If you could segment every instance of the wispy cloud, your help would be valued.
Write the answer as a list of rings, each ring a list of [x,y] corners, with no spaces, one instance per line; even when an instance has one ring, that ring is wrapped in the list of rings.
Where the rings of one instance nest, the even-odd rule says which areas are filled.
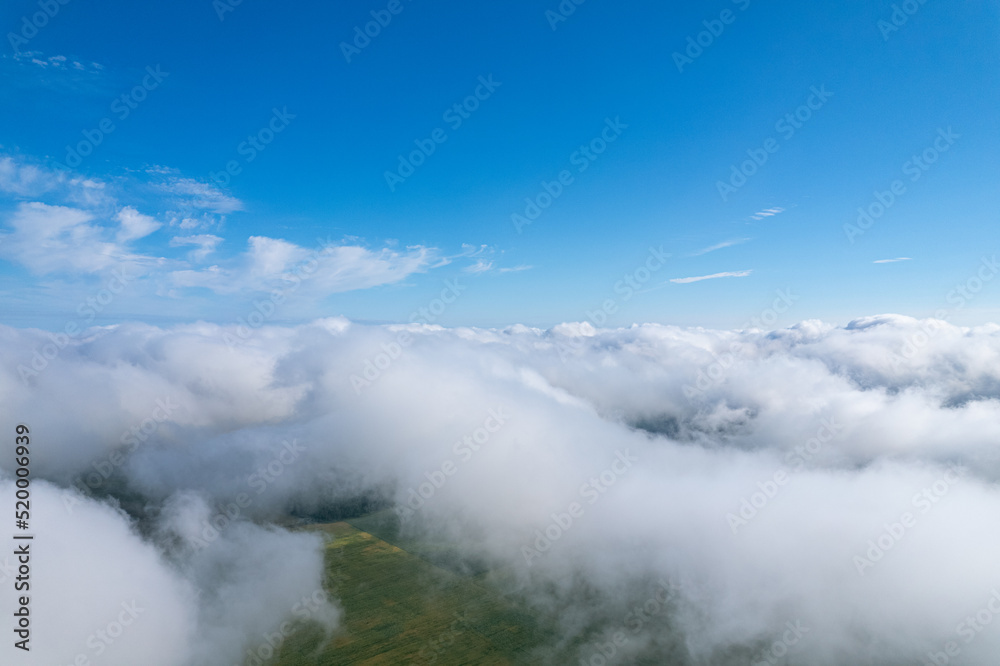
[[[464,268],[463,271],[468,273],[477,274],[490,272],[501,273],[505,273],[518,272],[531,269],[531,265],[519,265],[511,267],[496,267],[494,261],[481,259],[477,263]]]
[[[511,267],[501,267],[497,265],[496,257],[503,254],[503,251],[498,251],[496,247],[484,244],[478,245],[463,243],[461,253],[448,258],[474,258],[476,262],[463,268],[463,272],[474,274],[517,272],[532,269],[530,265],[519,265]]]
[[[165,194],[172,195],[183,201],[186,206],[201,211],[208,211],[222,215],[244,210],[243,202],[226,194],[211,184],[186,177],[170,177],[165,181],[155,184]]]
[[[195,246],[195,249],[191,251],[190,256],[193,261],[202,261],[210,254],[215,251],[218,245],[223,242],[223,238],[210,234],[195,235],[172,238],[169,243],[170,247],[191,246]]]
[[[151,294],[183,295],[183,288],[206,289],[218,295],[247,294],[296,285],[308,276],[308,286],[297,290],[304,298],[319,299],[330,294],[398,283],[411,275],[429,270],[440,256],[435,248],[413,246],[397,250],[390,246],[369,249],[357,241],[324,241],[321,248],[304,247],[282,239],[259,236],[248,237],[246,251],[216,259],[212,257],[224,240],[223,236],[209,233],[174,233],[169,239],[154,235],[158,230],[220,227],[226,214],[242,210],[242,202],[205,183],[181,175],[165,166],[113,179],[106,183],[51,169],[12,156],[0,155],[0,197],[43,199],[17,202],[13,210],[0,212],[0,260],[22,265],[35,275],[53,279],[70,277],[77,281],[121,267],[144,280]],[[172,258],[164,254],[165,246],[188,249],[185,257]],[[484,258],[477,260],[488,270],[494,268],[491,260]],[[133,244],[142,240],[143,252],[136,250]],[[130,203],[138,200],[145,212]],[[202,263],[213,258],[213,266]],[[119,200],[129,196],[129,203]]]
[[[0,158],[0,193],[31,197],[38,196],[52,190],[61,185],[65,179],[60,174],[29,164],[22,164],[8,156]]]
[[[0,54],[0,75],[4,80],[4,86],[13,90],[30,91],[39,95],[39,90],[88,97],[111,95],[116,92],[112,86],[117,79],[113,76],[107,76],[108,70],[98,63],[79,60],[61,55],[48,56],[38,51],[23,51],[19,53],[7,54]]]
[[[400,252],[387,248],[373,250],[357,245],[338,244],[329,240],[323,242],[322,247],[310,249],[282,239],[253,236],[248,239],[247,251],[230,260],[198,270],[188,269],[174,271],[168,275],[174,287],[205,288],[222,295],[268,291],[293,284],[308,282],[307,293],[312,298],[400,282],[414,273],[427,272],[437,258],[437,249],[414,245]]]
[[[785,211],[785,209],[780,207],[774,207],[757,212],[752,215],[750,219],[759,220],[779,214]]]
[[[467,243],[462,243],[462,251],[454,256],[463,257],[478,257],[488,253],[492,253],[493,249],[489,245],[483,244],[477,246]]]
[[[464,272],[476,274],[490,271],[493,267],[493,262],[481,259],[477,261],[477,263],[463,268]]]
[[[47,68],[67,70],[73,70],[90,73],[97,73],[105,68],[97,62],[83,62],[60,55],[45,57],[41,52],[35,51],[18,53],[14,55],[14,59],[20,62],[28,62],[42,68]]]
[[[744,277],[749,276],[752,272],[752,270],[742,270],[744,271],[723,272],[702,276],[678,278],[668,280],[673,283],[682,284],[690,283],[704,280],[731,277]]]
[[[691,254],[690,256],[698,256],[712,252],[721,249],[748,242],[751,238],[740,238],[725,241],[702,249]]]
[[[3,234],[5,242],[0,253],[0,258],[21,264],[37,275],[94,273],[108,269],[122,263],[145,264],[153,262],[154,258],[134,254],[127,245],[129,240],[147,235],[158,228],[156,221],[139,213],[133,208],[122,209],[114,219],[120,223],[117,229],[100,224],[96,213],[72,207],[49,205],[38,202],[22,202],[5,220],[9,229]]]
[[[892,263],[913,260],[909,257],[898,257],[900,258],[875,260],[873,263],[877,264],[888,263]]]

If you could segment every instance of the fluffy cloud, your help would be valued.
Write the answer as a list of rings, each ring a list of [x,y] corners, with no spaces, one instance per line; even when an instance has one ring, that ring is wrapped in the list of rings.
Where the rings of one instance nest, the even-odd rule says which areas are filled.
[[[8,221],[12,231],[5,235],[0,250],[4,258],[21,263],[33,272],[40,274],[69,271],[91,273],[107,269],[134,258],[127,254],[113,241],[107,240],[103,229],[93,223],[95,215],[83,210],[62,206],[54,206],[34,202],[20,204]]]
[[[256,236],[249,238],[247,252],[224,266],[215,265],[205,269],[176,271],[171,274],[173,285],[184,287],[203,287],[220,294],[276,290],[301,290],[301,294],[320,296],[399,282],[412,274],[426,271],[436,259],[436,253],[432,248],[413,247],[401,252],[386,248],[376,251],[355,245],[339,245],[328,239],[311,249],[280,239]]]
[[[18,200],[0,228],[0,258],[20,265],[49,280],[31,285],[34,295],[45,294],[51,299],[54,281],[70,277],[75,283],[58,283],[59,299],[81,302],[92,296],[102,277],[106,281],[115,269],[141,280],[131,284],[127,298],[147,301],[165,297],[170,308],[186,289],[205,289],[224,295],[280,291],[313,303],[331,294],[397,283],[410,276],[449,263],[433,248],[415,246],[402,249],[365,247],[355,241],[321,240],[317,247],[303,247],[284,239],[251,235],[244,252],[225,257],[215,255],[224,238],[213,233],[190,233],[196,229],[220,228],[227,215],[243,209],[242,203],[209,184],[180,176],[175,170],[161,166],[105,183],[7,156],[0,158],[0,192]],[[165,246],[194,248],[183,257],[168,258],[166,248],[157,248],[154,233],[166,224],[191,235],[173,235]],[[119,201],[119,197],[127,200],[146,199],[162,220]],[[136,242],[144,240],[143,254],[135,250]],[[68,293],[74,289],[79,292],[74,299]]]
[[[36,539],[29,544],[31,573],[29,595],[34,637],[30,644],[32,663],[72,664],[81,653],[96,663],[118,664],[157,663],[166,666],[183,666],[190,663],[188,646],[196,634],[194,589],[174,571],[155,547],[143,541],[130,526],[127,516],[111,506],[80,498],[71,515],[64,505],[60,489],[37,481],[30,489]],[[10,591],[17,560],[6,548],[3,580],[8,592],[0,596],[0,610],[10,619],[17,607],[16,598]],[[16,490],[12,479],[0,479],[0,500],[13,508]],[[15,663],[17,655],[9,640],[4,643],[5,662]]]
[[[0,191],[17,196],[35,196],[49,191],[58,186],[60,180],[58,175],[33,165],[21,164],[10,157],[2,157],[0,161]]]
[[[887,315],[859,319],[842,328],[811,320],[779,331],[710,331],[648,324],[610,331],[569,324],[553,328],[453,329],[419,325],[368,327],[333,318],[294,328],[263,327],[234,347],[235,331],[205,323],[167,329],[127,324],[82,335],[34,374],[18,371],[51,341],[43,332],[0,328],[0,411],[7,422],[28,422],[45,437],[33,463],[37,474],[57,486],[90,486],[95,495],[153,508],[152,526],[126,555],[142,563],[146,546],[172,562],[179,632],[199,618],[198,659],[231,654],[287,614],[286,586],[306,593],[322,571],[316,543],[306,538],[283,550],[256,524],[294,511],[319,514],[367,492],[394,504],[411,534],[446,541],[471,560],[486,561],[505,571],[538,612],[560,618],[561,640],[619,630],[631,608],[644,603],[659,580],[671,582],[670,609],[663,621],[647,622],[623,649],[627,659],[678,659],[680,663],[742,664],[763,660],[791,623],[799,630],[795,644],[781,647],[789,664],[915,663],[954,640],[966,664],[994,663],[1000,633],[961,624],[987,605],[996,587],[1000,539],[989,517],[1000,513],[1000,327],[960,328],[938,321]],[[195,549],[213,515],[242,492],[254,498],[211,549]],[[261,263],[277,271],[296,259],[293,248],[264,244]],[[212,586],[210,571],[235,566],[231,590]],[[264,568],[275,583],[250,595],[247,582]],[[278,551],[303,553],[292,569],[278,564]],[[202,602],[185,606],[186,589],[203,590]],[[277,459],[281,473],[259,475]],[[78,537],[100,543],[102,530]]]
[[[150,216],[139,213],[136,209],[130,206],[126,206],[120,210],[114,218],[121,224],[116,237],[119,242],[125,242],[146,237],[161,227],[162,225]]]
[[[29,645],[33,663],[85,663],[118,666],[152,663],[164,666],[207,666],[237,662],[246,650],[256,650],[278,626],[294,617],[315,621],[332,630],[340,615],[322,591],[322,543],[314,536],[263,528],[245,521],[220,523],[200,496],[178,494],[167,502],[153,529],[153,538],[141,537],[133,519],[110,503],[100,503],[71,490],[36,481],[30,486],[34,539],[27,548],[31,573],[27,582],[32,635]],[[0,580],[11,587],[20,560],[9,552],[0,563]],[[0,500],[14,507],[16,489],[12,479],[0,479]],[[20,606],[14,594],[0,596],[0,611],[10,618]],[[1,650],[6,663],[14,663],[21,655],[7,641]],[[223,525],[221,531],[209,531],[207,524]]]

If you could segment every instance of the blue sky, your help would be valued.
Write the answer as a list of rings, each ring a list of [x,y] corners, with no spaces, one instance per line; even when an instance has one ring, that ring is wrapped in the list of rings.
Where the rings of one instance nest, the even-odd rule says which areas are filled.
[[[859,316],[890,312],[922,317],[945,311],[950,321],[969,324],[998,320],[1000,285],[989,281],[959,300],[952,292],[984,272],[982,260],[996,252],[1000,140],[1000,8],[991,3],[911,2],[895,14],[892,2],[801,3],[731,0],[693,4],[588,0],[563,17],[558,2],[468,3],[412,0],[333,3],[215,2],[53,4],[42,21],[40,3],[12,0],[1,8],[0,87],[0,300],[6,324],[57,329],[70,321],[103,324],[126,320],[234,322],[265,299],[280,300],[267,320],[280,323],[340,314],[361,321],[406,322],[457,281],[461,293],[432,322],[447,325],[551,325],[564,321],[605,321],[594,313],[610,300],[609,326],[643,321],[734,328],[763,313],[785,289],[797,298],[776,326],[816,317],[840,324]],[[511,220],[546,191],[560,192],[530,225]],[[866,227],[853,229],[860,207],[876,211],[896,180],[898,196]],[[419,145],[435,148],[411,174],[398,163]],[[354,45],[357,30],[380,18],[388,23]],[[117,269],[128,278],[112,297],[105,292]],[[671,256],[647,273],[651,247]],[[744,184],[731,172],[756,155]],[[77,161],[66,149],[82,144],[91,153]],[[620,286],[625,275],[644,279],[637,290]],[[914,164],[926,150],[934,164]],[[87,298],[107,299],[98,311]]]

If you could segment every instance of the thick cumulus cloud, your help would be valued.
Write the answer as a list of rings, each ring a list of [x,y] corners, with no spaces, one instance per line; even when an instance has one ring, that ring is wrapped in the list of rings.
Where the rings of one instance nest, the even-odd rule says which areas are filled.
[[[37,481],[29,486],[33,540],[15,542],[0,564],[0,578],[9,592],[0,597],[0,609],[7,619],[23,613],[21,599],[27,597],[31,632],[24,655],[8,641],[3,645],[4,663],[73,664],[200,666],[243,662],[246,651],[256,655],[276,644],[295,631],[294,624],[281,625],[294,619],[313,620],[330,629],[336,626],[338,612],[321,590],[321,552],[315,539],[301,533],[291,534],[238,520],[222,526],[205,540],[201,522],[211,520],[204,498],[180,494],[172,499],[155,522],[156,537],[142,537],[134,520],[111,502],[98,502],[72,490]],[[13,508],[16,488],[11,478],[0,480],[0,500]],[[9,593],[17,581],[19,593]]]
[[[27,545],[28,556],[16,555],[5,549],[3,582],[5,589],[0,606],[4,618],[12,618],[20,606],[12,592],[15,577],[30,587],[17,593],[28,597],[32,633],[29,652],[20,656],[9,640],[4,642],[5,663],[71,664],[91,662],[114,664],[160,663],[171,666],[183,666],[191,662],[189,647],[195,635],[194,590],[167,562],[155,547],[143,541],[131,528],[126,517],[112,507],[78,497],[71,513],[64,506],[60,489],[46,483],[35,483],[31,488],[31,505],[35,519],[34,540]],[[15,500],[15,483],[9,478],[0,481],[0,501],[13,508]],[[17,571],[24,558],[31,570],[23,574]],[[10,548],[24,546],[20,541]]]
[[[1000,644],[999,531],[1000,327],[959,328],[941,321],[882,316],[856,320],[843,328],[810,320],[780,331],[717,331],[646,325],[610,331],[570,323],[550,329],[447,329],[420,325],[369,327],[331,318],[296,328],[260,328],[250,334],[204,323],[168,329],[133,324],[92,330],[60,349],[46,332],[0,329],[0,405],[6,423],[29,422],[38,441],[32,464],[53,504],[74,496],[95,517],[118,526],[130,588],[110,595],[115,604],[138,595],[163,606],[163,642],[192,631],[190,653],[176,652],[177,663],[235,657],[320,583],[319,543],[302,534],[293,538],[267,523],[287,514],[326,516],[361,497],[395,508],[404,530],[415,536],[446,540],[472,561],[487,562],[561,628],[553,654],[580,637],[588,641],[575,658],[597,664],[613,648],[616,660],[645,658],[680,663],[900,664],[959,657],[969,664],[992,664]],[[98,549],[105,535],[82,529],[77,538]],[[72,578],[60,584],[83,600],[89,588]],[[337,613],[326,606],[322,618],[332,627]]]

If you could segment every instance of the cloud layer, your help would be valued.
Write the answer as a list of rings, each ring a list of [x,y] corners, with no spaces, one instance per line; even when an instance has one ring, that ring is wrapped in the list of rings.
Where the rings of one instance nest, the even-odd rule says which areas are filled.
[[[792,664],[917,663],[953,643],[966,664],[993,664],[1000,637],[985,621],[998,586],[1000,441],[1000,327],[959,328],[940,321],[888,315],[858,319],[843,328],[811,320],[778,331],[715,331],[648,325],[608,331],[571,323],[549,329],[448,329],[421,325],[369,327],[334,318],[295,328],[260,327],[244,342],[231,329],[202,323],[166,329],[137,324],[91,330],[60,349],[46,332],[0,328],[0,403],[5,423],[28,422],[39,439],[32,470],[51,485],[38,485],[47,535],[77,521],[96,528],[69,532],[85,551],[117,538],[121,588],[103,592],[108,610],[139,595],[164,618],[163,633],[135,643],[177,642],[174,663],[225,663],[288,615],[294,601],[319,586],[321,566],[317,541],[265,526],[288,512],[317,515],[368,492],[392,504],[411,535],[445,540],[466,557],[491,564],[541,612],[558,618],[562,639],[600,640],[627,625],[629,610],[649,599],[660,580],[670,584],[670,612],[642,624],[621,649],[626,660],[647,657],[696,664],[755,663],[780,656]],[[83,605],[96,579],[46,572],[38,574]],[[238,516],[213,539],[205,526],[242,496]],[[92,615],[65,623],[85,639],[102,621]],[[76,639],[58,647],[67,663],[78,648]],[[235,572],[224,585],[210,573],[222,567]],[[68,495],[81,501],[71,516],[63,505]]]

